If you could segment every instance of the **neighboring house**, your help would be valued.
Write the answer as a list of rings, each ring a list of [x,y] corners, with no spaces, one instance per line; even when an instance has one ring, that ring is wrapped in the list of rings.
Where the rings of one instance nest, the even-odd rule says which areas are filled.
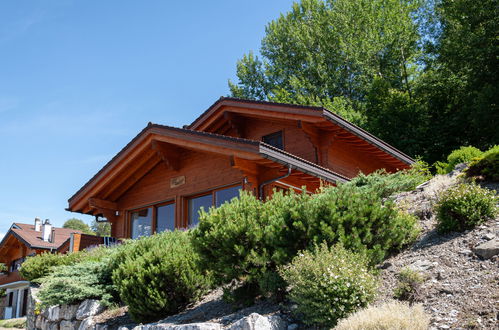
[[[368,173],[383,168],[390,172],[407,168],[414,162],[411,158],[367,132],[323,108],[228,98],[221,98],[191,124],[181,129],[150,123],[73,196],[69,200],[69,211],[105,217],[112,223],[112,236],[120,238],[134,238],[176,228],[186,228],[197,224],[199,208],[217,206],[238,195],[240,189],[252,192],[256,196],[263,199],[271,195],[273,189],[289,189],[300,190],[305,186],[308,192],[313,192],[323,184],[334,184],[347,181],[361,172]]]
[[[6,265],[7,271],[0,274],[0,288],[5,290],[6,295],[0,303],[0,319],[7,319],[21,317],[26,315],[26,308],[29,283],[21,277],[18,271],[27,256],[33,256],[44,252],[57,253],[64,253],[78,251],[90,246],[99,245],[105,243],[105,238],[82,234],[81,231],[67,228],[54,228],[47,219],[43,224],[40,219],[36,218],[34,224],[13,223],[11,227],[0,243],[0,262]]]
[[[30,224],[14,223],[4,237],[0,243],[0,263],[7,265],[7,271],[0,275],[0,289],[4,289],[6,293],[3,304],[3,313],[0,313],[0,318],[6,319],[20,317],[26,315],[26,307],[29,282],[25,281],[19,274],[18,270],[26,257],[36,255],[46,251],[56,253],[64,253],[69,250],[71,234],[74,233],[81,234],[81,232],[76,230],[63,228],[54,228],[47,219],[43,224],[37,217],[34,224]]]

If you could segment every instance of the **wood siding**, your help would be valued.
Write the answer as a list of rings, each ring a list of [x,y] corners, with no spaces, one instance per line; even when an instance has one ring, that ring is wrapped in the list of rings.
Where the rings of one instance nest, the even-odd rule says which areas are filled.
[[[177,228],[186,227],[186,216],[184,211],[185,198],[195,194],[211,190],[215,188],[238,183],[242,184],[243,178],[241,171],[232,167],[230,158],[207,153],[199,153],[191,151],[184,151],[180,158],[180,168],[177,172],[169,169],[162,162],[157,165],[125,193],[117,202],[119,210],[119,217],[112,227],[112,237],[130,237],[130,230],[127,217],[129,211],[146,206],[174,200],[176,204],[175,224]],[[171,179],[180,176],[185,176],[185,183],[175,188],[170,187]]]

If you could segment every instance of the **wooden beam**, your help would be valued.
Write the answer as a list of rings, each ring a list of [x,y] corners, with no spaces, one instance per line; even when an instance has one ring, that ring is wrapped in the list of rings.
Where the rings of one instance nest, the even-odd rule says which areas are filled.
[[[119,209],[118,208],[117,203],[107,200],[105,200],[97,198],[90,198],[89,201],[89,205],[91,208],[100,209],[106,209],[115,211]]]
[[[239,116],[233,113],[229,112],[224,112],[223,116],[224,120],[228,123],[231,128],[235,130],[238,137],[244,138],[246,135],[245,123],[244,123],[242,118]]]
[[[180,156],[183,149],[173,145],[155,140],[152,140],[151,147],[157,154],[161,159],[167,168],[176,171],[180,170]]]

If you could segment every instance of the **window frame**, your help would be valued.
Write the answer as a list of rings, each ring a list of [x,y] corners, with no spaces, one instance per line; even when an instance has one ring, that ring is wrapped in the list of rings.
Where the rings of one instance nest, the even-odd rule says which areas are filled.
[[[189,228],[190,224],[189,223],[189,200],[204,196],[211,195],[212,197],[212,206],[216,206],[216,192],[222,190],[239,186],[241,190],[245,189],[242,182],[238,182],[236,183],[227,185],[219,187],[209,190],[205,190],[205,191],[183,197],[183,220],[185,228]]]
[[[132,214],[138,212],[142,210],[152,208],[151,223],[151,236],[157,233],[157,208],[163,206],[171,204],[176,204],[175,197],[162,202],[150,204],[145,206],[140,207],[128,210],[127,214],[129,229],[129,236],[132,240],[133,234],[133,223]],[[174,210],[174,221],[175,229],[177,228],[176,223],[177,208],[175,205]]]
[[[266,134],[261,137],[261,141],[275,148],[277,148],[281,150],[285,150],[285,138],[284,129],[281,129],[281,130],[273,132],[273,133]],[[265,141],[266,136],[267,137],[269,137],[280,134],[282,142],[282,148],[277,147]]]

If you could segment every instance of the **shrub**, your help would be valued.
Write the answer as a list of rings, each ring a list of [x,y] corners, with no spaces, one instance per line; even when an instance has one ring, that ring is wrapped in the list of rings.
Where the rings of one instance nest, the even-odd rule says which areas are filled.
[[[482,188],[473,182],[472,184],[460,184],[447,190],[441,196],[436,206],[437,216],[437,227],[440,233],[444,233],[452,231],[463,231],[468,229],[472,229],[476,226],[484,222],[488,219],[494,217],[497,212],[496,208],[497,198],[494,193],[486,189]]]
[[[413,190],[420,184],[430,179],[431,175],[428,164],[422,161],[417,161],[411,168],[393,173],[388,173],[383,169],[372,173],[368,175],[361,173],[350,181],[348,184],[353,185],[362,189],[368,189],[383,198],[389,197],[389,196],[398,192]]]
[[[56,266],[49,275],[40,279],[41,287],[38,296],[41,301],[43,306],[47,306],[63,304],[71,304],[78,303],[87,299],[99,299],[103,305],[108,306],[115,301],[113,297],[118,296],[111,280],[112,269],[109,267],[109,263],[104,260],[102,261],[87,261],[71,265]]]
[[[208,277],[201,270],[199,266],[199,257],[192,248],[189,233],[176,231],[163,233],[143,238],[124,245],[120,250],[111,264],[118,264],[117,268],[113,272],[112,278],[115,285],[123,302],[128,305],[131,316],[138,322],[153,321],[171,314],[177,313],[180,309],[193,302],[204,293],[209,283]]]
[[[463,146],[453,151],[448,155],[447,159],[447,163],[439,162],[438,161],[436,165],[437,169],[437,173],[441,174],[445,174],[451,172],[457,164],[468,162],[472,161],[475,158],[482,156],[483,152],[474,147],[470,146]]]
[[[471,163],[469,167],[466,171],[466,175],[469,177],[478,177],[482,180],[487,181],[499,181],[499,151],[496,152],[488,153],[482,158],[476,160]],[[499,146],[495,148],[495,149],[499,149]]]
[[[8,267],[3,263],[0,263],[0,273],[6,272],[8,271]]]
[[[314,195],[275,192],[269,201],[262,203],[249,194],[243,193],[240,198],[201,215],[199,226],[193,232],[194,246],[206,262],[205,266],[212,270],[221,283],[228,283],[234,279],[244,280],[249,283],[258,283],[261,293],[278,291],[283,288],[284,283],[276,271],[277,267],[289,263],[298,251],[309,248],[324,241],[329,244],[342,243],[346,249],[365,252],[371,257],[371,263],[375,264],[384,258],[388,253],[399,249],[417,237],[416,218],[397,210],[392,202],[383,202],[381,197],[366,187],[361,189],[353,185],[342,185],[338,187],[329,187]]]
[[[312,252],[306,251],[294,258],[292,263],[279,269],[281,275],[289,285],[290,290],[289,295],[290,300],[297,306],[294,312],[306,325],[315,325],[323,327],[336,325],[337,321],[358,309],[365,306],[374,298],[376,291],[376,279],[368,269],[367,260],[361,255],[350,252],[339,245],[329,248],[324,242]]]
[[[409,305],[405,303],[393,301],[379,306],[371,306],[365,309],[359,311],[340,321],[335,330],[377,330],[381,329],[414,330],[425,330],[429,328],[430,318],[424,311],[422,305]]]
[[[47,276],[51,273],[53,268],[57,266],[67,265],[71,265],[76,263],[82,260],[83,253],[72,253],[64,255],[45,252],[35,256],[29,257],[23,262],[19,271],[21,276],[25,279],[32,282],[38,282],[40,278]]]
[[[396,299],[408,301],[412,303],[420,300],[422,295],[421,290],[421,285],[424,280],[423,276],[417,272],[408,268],[404,268],[398,275],[398,283],[394,291],[394,296]]]

